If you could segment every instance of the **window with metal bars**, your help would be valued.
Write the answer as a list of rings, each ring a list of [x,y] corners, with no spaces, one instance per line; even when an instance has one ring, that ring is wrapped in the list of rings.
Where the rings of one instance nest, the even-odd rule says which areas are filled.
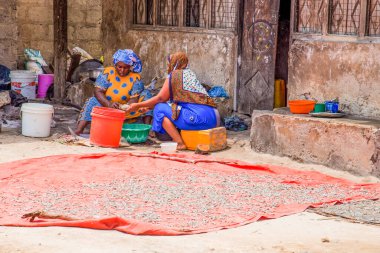
[[[329,11],[329,34],[348,35],[358,35],[359,33],[360,18],[361,6],[361,0],[330,0]]]
[[[300,34],[333,35],[360,36],[380,37],[380,0],[295,0],[294,4],[293,31]]]
[[[237,26],[237,10],[238,0],[133,0],[133,23],[140,25],[166,26],[185,27],[195,27],[209,29],[216,29],[235,30]],[[156,11],[154,11],[154,6],[156,6]]]
[[[369,3],[368,7],[367,22],[367,35],[370,36],[380,36],[380,0],[370,0]]]
[[[207,23],[207,0],[186,0],[185,3],[186,3],[185,10],[185,26],[190,27],[206,27]]]
[[[134,0],[133,3],[133,22],[134,24],[153,25],[153,12],[154,4],[153,0]]]
[[[322,33],[323,14],[324,2],[323,0],[298,0],[296,3],[295,10],[296,16],[295,20],[296,24],[295,27],[297,32],[306,33],[314,33],[318,34]]]
[[[164,26],[178,26],[179,24],[179,8],[180,0],[159,0],[158,11],[158,24]]]

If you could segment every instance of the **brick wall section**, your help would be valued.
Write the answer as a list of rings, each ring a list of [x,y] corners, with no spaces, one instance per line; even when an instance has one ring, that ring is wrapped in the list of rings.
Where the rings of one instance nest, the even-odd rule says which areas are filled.
[[[7,66],[9,68],[16,68],[17,46],[17,36],[16,13],[16,0],[0,0],[0,64]]]
[[[17,0],[17,22],[19,29],[18,58],[19,63],[24,61],[23,52],[24,48],[33,48],[41,51],[44,58],[50,63],[52,62],[54,53],[53,46],[54,31],[53,26],[53,0]],[[102,0],[68,0],[68,32],[69,48],[71,49],[75,46],[79,46],[95,57],[100,57],[102,54],[101,26],[102,14]]]

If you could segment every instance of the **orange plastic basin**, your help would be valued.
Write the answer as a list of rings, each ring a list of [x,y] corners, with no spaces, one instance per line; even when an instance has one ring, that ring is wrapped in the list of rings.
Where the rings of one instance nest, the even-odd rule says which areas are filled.
[[[291,100],[290,102],[289,100],[289,105],[290,111],[294,114],[307,114],[314,110],[314,105],[315,107],[316,102],[311,100]]]

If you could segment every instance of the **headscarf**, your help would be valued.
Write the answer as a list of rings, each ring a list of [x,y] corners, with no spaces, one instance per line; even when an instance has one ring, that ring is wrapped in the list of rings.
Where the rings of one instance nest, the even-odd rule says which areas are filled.
[[[113,63],[115,66],[118,62],[122,62],[126,64],[132,66],[131,71],[136,73],[140,73],[142,70],[142,63],[140,59],[132,50],[128,49],[121,50],[119,49],[113,56]]]
[[[185,53],[183,52],[177,52],[168,56],[168,68],[167,70],[169,75],[173,70],[177,70],[184,69],[187,67],[188,63],[188,59]]]

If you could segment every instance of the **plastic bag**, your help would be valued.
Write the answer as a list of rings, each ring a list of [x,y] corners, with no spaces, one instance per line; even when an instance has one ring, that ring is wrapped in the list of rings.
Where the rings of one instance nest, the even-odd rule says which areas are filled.
[[[209,96],[213,98],[219,97],[224,98],[229,98],[229,96],[225,89],[221,86],[215,86],[211,88],[208,92]]]
[[[44,60],[42,56],[40,51],[28,48],[24,50],[25,57],[27,61],[32,61],[36,62],[41,66],[48,66],[46,62]]]
[[[224,119],[224,123],[225,127],[227,130],[238,131],[243,131],[248,129],[248,127],[246,123],[242,119],[235,115],[236,116],[227,117]]]

